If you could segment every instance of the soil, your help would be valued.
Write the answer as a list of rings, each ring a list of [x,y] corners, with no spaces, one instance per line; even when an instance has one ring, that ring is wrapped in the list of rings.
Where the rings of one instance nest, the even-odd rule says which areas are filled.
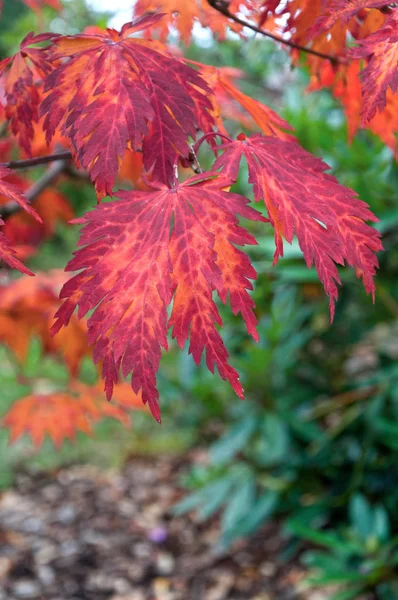
[[[219,531],[217,519],[203,524],[193,514],[174,517],[170,507],[184,495],[178,484],[183,466],[181,459],[169,458],[155,459],[135,458],[120,472],[105,472],[89,466],[74,466],[49,474],[20,474],[13,489],[3,493],[0,498],[0,600],[276,600],[320,600],[330,597],[323,592],[305,592],[303,584],[304,571],[296,564],[285,565],[278,557],[284,543],[277,524],[268,525],[250,540],[240,542],[223,554],[215,551]]]

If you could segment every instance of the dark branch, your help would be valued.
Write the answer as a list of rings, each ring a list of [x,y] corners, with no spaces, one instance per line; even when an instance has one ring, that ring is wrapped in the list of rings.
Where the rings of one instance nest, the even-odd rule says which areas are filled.
[[[60,152],[44,156],[27,159],[11,161],[7,162],[0,163],[0,166],[7,167],[13,169],[20,169],[34,167],[39,165],[46,164],[51,162],[67,160],[72,158],[71,152],[67,151]]]
[[[270,32],[264,30],[258,27],[230,12],[228,5],[230,4],[225,0],[207,0],[208,4],[223,15],[239,24],[252,30],[253,31],[280,43],[290,47],[324,59],[328,60],[334,64],[340,64],[342,61],[337,57],[332,56],[295,43]]]
[[[56,159],[57,161],[49,167],[43,175],[26,191],[25,196],[31,204],[49,185],[53,183],[64,170],[68,162],[68,158],[61,159]],[[21,210],[21,206],[15,202],[11,201],[0,207],[0,214],[2,218],[8,217],[20,211]],[[24,161],[15,161],[19,163]],[[63,154],[69,154],[68,152]]]

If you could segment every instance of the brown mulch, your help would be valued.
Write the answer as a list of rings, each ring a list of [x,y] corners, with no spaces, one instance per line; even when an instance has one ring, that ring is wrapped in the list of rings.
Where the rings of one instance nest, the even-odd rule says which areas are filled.
[[[193,515],[174,517],[169,508],[183,495],[177,484],[183,465],[174,458],[154,459],[135,458],[126,466],[122,473],[104,472],[89,466],[69,467],[50,475],[19,475],[15,487],[0,496],[0,600],[272,600],[298,600],[327,598],[322,594],[305,594],[299,590],[303,574],[299,567],[285,565],[277,558],[283,544],[276,524],[266,527],[248,542],[240,542],[227,552],[216,555],[215,550],[218,534],[217,520],[201,525]]]

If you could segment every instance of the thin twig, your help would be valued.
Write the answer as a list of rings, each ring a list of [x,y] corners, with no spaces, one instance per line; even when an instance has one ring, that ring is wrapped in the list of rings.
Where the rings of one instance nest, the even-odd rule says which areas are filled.
[[[26,191],[25,196],[31,204],[49,185],[53,183],[64,170],[68,162],[68,160],[64,158],[63,160],[57,159],[57,162],[51,165],[41,177]],[[0,207],[0,213],[2,218],[11,216],[21,210],[21,206],[15,202],[11,201]]]
[[[324,59],[328,60],[334,64],[339,64],[343,61],[337,57],[332,56],[298,44],[294,42],[285,39],[277,35],[262,29],[258,27],[230,12],[229,7],[229,3],[225,0],[207,0],[208,4],[223,15],[241,25],[250,29],[255,32],[260,34],[282,44],[286,45],[290,47]]]
[[[51,162],[67,160],[72,158],[71,152],[67,151],[60,152],[44,156],[6,162],[0,163],[0,166],[10,168],[15,170],[20,169],[38,166],[39,165],[46,164]]]

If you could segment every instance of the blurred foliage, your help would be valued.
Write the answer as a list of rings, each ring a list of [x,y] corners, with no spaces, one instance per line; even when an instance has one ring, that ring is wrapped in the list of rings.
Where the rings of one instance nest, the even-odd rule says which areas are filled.
[[[197,369],[187,352],[177,352],[175,342],[163,359],[159,379],[163,417],[161,429],[144,414],[134,417],[134,434],[115,423],[104,424],[96,430],[96,440],[80,437],[75,445],[66,444],[57,455],[46,445],[34,456],[25,441],[6,451],[6,432],[0,431],[3,462],[1,485],[9,485],[14,469],[22,465],[34,468],[54,468],[64,463],[89,460],[108,465],[119,465],[134,452],[181,452],[191,445],[210,447],[208,463],[190,466],[181,483],[190,491],[175,509],[176,513],[197,510],[203,521],[220,512],[222,532],[219,546],[225,547],[257,530],[269,517],[283,518],[287,541],[284,555],[286,560],[299,553],[312,572],[308,584],[338,584],[335,600],[355,599],[369,590],[382,600],[398,597],[398,363],[398,211],[397,198],[398,170],[390,151],[369,132],[361,131],[349,146],[342,107],[325,91],[306,95],[306,70],[290,70],[285,55],[272,44],[256,37],[246,42],[232,40],[221,44],[191,46],[186,54],[191,59],[211,64],[235,67],[244,71],[240,89],[273,107],[294,126],[300,143],[315,155],[322,156],[342,183],[353,187],[379,217],[386,252],[381,255],[376,304],[372,304],[352,271],[342,270],[343,286],[334,323],[330,327],[327,301],[313,270],[307,270],[297,245],[287,246],[284,258],[272,268],[273,235],[259,223],[251,227],[259,242],[251,252],[259,277],[254,290],[261,342],[256,344],[248,338],[239,319],[222,312],[232,365],[241,372],[247,400],[239,403],[226,384],[203,369]],[[21,370],[27,369],[29,377],[55,379],[67,376],[64,366],[43,357],[34,342],[25,366],[16,366],[4,349],[0,376],[2,413],[14,399],[28,392],[20,382]],[[44,270],[65,265],[76,243],[77,228],[63,225],[30,262],[31,268]],[[48,12],[48,24],[63,33],[92,23],[104,24],[104,16],[90,14],[83,1],[67,3],[66,13],[55,19]],[[60,184],[79,216],[96,202],[91,187],[78,180]],[[26,29],[26,12],[13,21],[11,11],[1,45],[9,49]],[[251,194],[244,176],[235,188],[242,194]],[[202,145],[200,160],[205,167],[209,159]],[[91,368],[85,362],[81,375],[84,380]],[[242,129],[231,122],[231,132]]]

